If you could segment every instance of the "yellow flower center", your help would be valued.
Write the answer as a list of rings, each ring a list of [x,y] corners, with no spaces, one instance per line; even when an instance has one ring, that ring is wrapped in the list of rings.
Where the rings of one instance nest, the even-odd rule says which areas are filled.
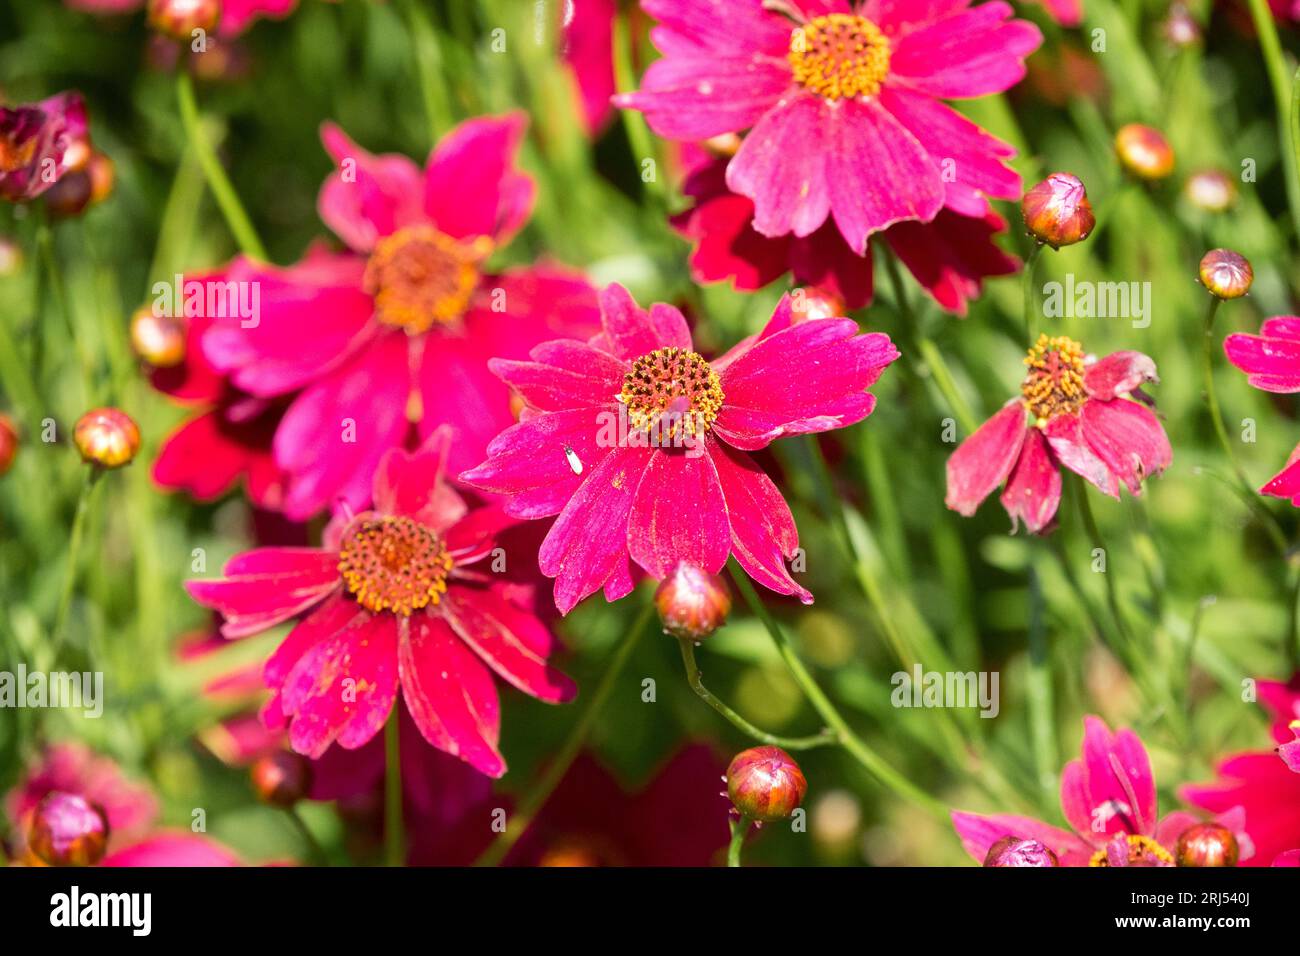
[[[375,297],[375,316],[380,322],[416,334],[427,331],[432,325],[453,323],[463,315],[480,278],[480,265],[490,250],[491,242],[486,236],[467,242],[454,239],[428,225],[404,228],[378,241],[366,266],[363,282],[365,290]]]
[[[1029,370],[1021,386],[1024,406],[1035,419],[1039,428],[1043,427],[1055,417],[1077,411],[1088,397],[1084,387],[1084,352],[1079,342],[1064,336],[1052,337],[1042,334],[1034,346],[1030,348],[1024,361]]]
[[[1130,865],[1148,865],[1157,864],[1174,865],[1174,858],[1166,849],[1150,837],[1129,834],[1125,837],[1128,848],[1128,861]],[[1093,854],[1089,861],[1089,867],[1109,867],[1106,850],[1102,849]]]
[[[425,526],[407,517],[386,516],[358,520],[345,533],[339,556],[338,570],[348,590],[361,605],[374,612],[388,611],[405,616],[431,604],[438,605],[447,588],[447,578],[454,563],[441,539]]]
[[[814,18],[792,31],[788,57],[796,81],[814,93],[830,100],[875,95],[888,74],[891,53],[888,39],[870,19],[855,15],[835,13]]]
[[[660,440],[673,438],[682,432],[694,436],[707,431],[719,413],[724,397],[717,372],[697,352],[668,346],[640,356],[626,374],[618,399],[626,408],[630,425],[645,430],[657,429]]]

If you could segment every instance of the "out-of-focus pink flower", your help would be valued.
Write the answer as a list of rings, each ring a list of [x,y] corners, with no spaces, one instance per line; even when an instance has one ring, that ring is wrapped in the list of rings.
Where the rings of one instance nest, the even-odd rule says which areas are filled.
[[[289,15],[297,5],[297,0],[222,0],[218,31],[220,35],[228,37],[242,33],[256,18],[265,17],[280,19]],[[115,15],[133,12],[144,6],[146,0],[65,0],[66,6],[85,12],[103,15]]]
[[[1001,502],[1012,519],[1014,528],[1022,520],[1035,535],[1051,528],[1062,494],[1061,466],[1066,467],[1116,499],[1122,482],[1134,496],[1140,494],[1142,479],[1165,470],[1173,456],[1167,436],[1140,389],[1144,383],[1157,380],[1155,364],[1149,357],[1134,351],[1117,352],[1097,361],[1087,362],[1080,344],[1068,338],[1042,335],[1025,360],[1030,372],[1022,384],[1022,396],[1012,400],[963,442],[948,460],[946,506],[964,515],[971,516],[983,500],[1005,482]]]
[[[191,596],[225,616],[222,632],[228,638],[248,636],[295,618],[300,621],[264,666],[264,680],[275,693],[262,714],[270,727],[288,726],[290,744],[300,753],[319,758],[335,740],[346,749],[360,748],[382,728],[401,689],[405,704],[427,742],[499,778],[507,769],[499,750],[499,701],[493,673],[534,697],[552,703],[570,700],[577,691],[572,681],[545,660],[558,648],[550,629],[526,606],[532,592],[471,566],[492,554],[497,533],[514,522],[493,506],[473,511],[443,477],[449,431],[441,430],[413,454],[394,448],[384,455],[375,476],[373,511],[335,517],[322,548],[263,548],[238,555],[226,564],[224,579],[188,582]]]
[[[43,193],[61,179],[64,174],[89,158],[89,151],[79,148],[89,140],[85,105],[79,92],[64,92],[35,103],[13,107],[0,106],[0,198],[15,202],[31,200]]]
[[[1083,0],[1040,0],[1041,4],[1046,10],[1053,20],[1064,27],[1075,27],[1081,23],[1083,11]]]
[[[589,135],[594,136],[601,132],[612,116],[614,109],[610,99],[616,91],[613,55],[613,27],[617,9],[615,0],[564,0],[557,5],[561,16],[561,53],[577,87],[577,95],[584,124]]]
[[[943,98],[972,98],[1005,91],[1025,75],[1024,58],[1041,44],[1041,32],[1031,23],[1011,19],[1012,6],[1000,1],[970,7],[967,0],[931,5],[892,0],[797,0],[772,5],[758,0],[642,0],[642,8],[660,22],[650,35],[663,56],[646,70],[640,91],[615,96],[616,105],[643,111],[652,130],[671,140],[703,141],[724,134],[749,130],[725,173],[728,189],[754,201],[753,229],[766,236],[810,237],[831,218],[852,251],[863,255],[869,235],[902,220],[930,221],[944,208],[981,220],[989,211],[987,197],[1016,198],[1020,178],[1003,164],[1013,150],[942,103]]]
[[[507,498],[506,512],[530,520],[560,514],[539,551],[539,569],[555,581],[555,605],[566,614],[584,597],[602,588],[608,601],[632,591],[634,564],[660,580],[681,560],[716,575],[731,553],[752,578],[771,590],[811,603],[813,595],[792,578],[785,564],[798,547],[798,531],[781,493],[749,454],[783,436],[829,431],[859,422],[872,412],[876,398],[866,391],[899,354],[886,334],[863,334],[851,319],[794,320],[790,296],[784,297],[765,328],[711,363],[694,351],[690,330],[681,312],[666,303],[642,310],[623,287],[613,284],[601,292],[602,333],[586,343],[553,341],[533,349],[529,361],[492,360],[491,367],[528,405],[519,422],[490,443],[487,461],[462,475],[464,481]]]
[[[1257,852],[1255,863],[1259,865],[1300,865],[1291,861],[1300,855],[1300,773],[1289,766],[1278,752],[1260,751],[1235,754],[1220,762],[1216,768],[1216,778],[1212,783],[1183,786],[1179,795],[1190,804],[1212,812],[1239,806],[1246,812],[1246,830]],[[1300,719],[1300,676],[1299,672],[1288,682],[1261,680],[1257,681],[1258,698],[1273,719],[1271,733],[1279,748],[1295,746],[1294,722]]]
[[[1146,750],[1137,735],[1127,728],[1113,733],[1100,717],[1085,717],[1081,757],[1066,764],[1062,772],[1060,790],[1062,811],[1073,833],[1036,819],[1007,814],[983,815],[957,811],[951,813],[955,829],[969,855],[981,864],[994,844],[1008,836],[1038,841],[1056,855],[1061,866],[1174,866],[1173,850],[1181,833],[1201,821],[1190,813],[1178,810],[1157,819],[1156,789]],[[1243,861],[1252,855],[1253,847],[1243,831],[1245,814],[1237,807],[1214,818],[1237,836]]]
[[[480,461],[489,439],[514,421],[508,389],[486,370],[489,356],[524,356],[532,346],[561,334],[589,335],[597,321],[595,292],[580,275],[552,266],[525,267],[490,276],[483,261],[524,225],[533,203],[534,183],[513,166],[526,121],[521,114],[471,119],[450,132],[434,150],[424,171],[402,155],[371,156],[331,124],[323,128],[323,140],[339,167],[322,187],[320,216],[354,250],[350,253],[318,256],[291,270],[276,270],[240,259],[230,268],[260,289],[260,316],[254,325],[232,317],[215,317],[201,339],[205,358],[240,390],[264,400],[293,396],[273,440],[275,462],[289,477],[282,510],[301,520],[342,498],[355,509],[367,502],[377,463],[389,448],[405,446],[413,429],[422,440],[444,424],[454,429],[450,466],[454,472]]]
[[[112,760],[97,755],[79,743],[52,744],[6,798],[6,810],[18,839],[14,859],[33,865],[43,865],[25,847],[23,835],[27,832],[33,813],[44,798],[56,792],[80,797],[101,811],[109,824],[109,851],[100,862],[100,866],[236,866],[240,861],[230,850],[205,837],[189,833],[154,829],[159,807],[147,788],[130,783]]]
[[[834,224],[827,222],[805,238],[791,234],[775,237],[764,236],[753,227],[753,201],[728,189],[725,180],[726,158],[712,158],[695,169],[687,179],[683,190],[696,201],[692,207],[674,217],[673,226],[696,244],[690,260],[694,279],[702,283],[731,279],[737,290],[757,290],[789,272],[796,283],[814,284],[841,298],[847,307],[855,309],[869,304],[873,296],[873,270],[870,243],[862,256],[853,251]],[[1004,220],[990,209],[982,217],[970,217],[944,209],[929,223],[910,221],[889,226],[880,236],[939,305],[949,312],[965,316],[968,301],[979,296],[983,278],[1016,273],[1020,262],[997,247],[992,238],[1007,228]]]
[[[1224,344],[1225,353],[1232,364],[1247,374],[1249,383],[1256,388],[1269,392],[1286,394],[1300,392],[1300,316],[1269,317],[1263,324],[1258,335],[1235,333],[1226,337]],[[1286,466],[1260,489],[1261,494],[1290,499],[1293,506],[1300,507],[1300,444],[1288,458]]]

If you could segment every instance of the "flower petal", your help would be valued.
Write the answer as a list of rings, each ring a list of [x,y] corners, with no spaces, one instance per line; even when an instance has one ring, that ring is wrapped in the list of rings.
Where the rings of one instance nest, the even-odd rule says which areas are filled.
[[[628,547],[632,558],[653,577],[661,579],[680,561],[692,563],[713,574],[720,571],[730,552],[730,531],[726,502],[712,458],[702,446],[683,453],[661,450],[652,456],[640,479],[628,523]]]
[[[753,226],[762,235],[776,237],[792,232],[797,236],[808,236],[826,221],[831,209],[830,187],[827,180],[824,100],[810,94],[799,94],[781,102],[758,121],[746,136],[739,150],[727,167],[726,181],[730,190],[752,199],[755,209]],[[791,143],[798,143],[800,147],[792,149]]]
[[[175,867],[234,867],[242,865],[240,859],[231,851],[214,841],[196,834],[163,832],[155,834],[139,842],[108,854],[101,862],[100,866],[117,868],[130,867],[168,868]]]
[[[946,507],[968,517],[973,515],[981,502],[1009,477],[1019,458],[1027,431],[1024,408],[1020,400],[1016,399],[1008,403],[967,438],[949,458],[946,467],[947,480]]]
[[[490,370],[513,388],[531,407],[544,411],[550,411],[608,405],[619,392],[628,366],[608,353],[580,341],[556,340],[538,346],[531,351],[532,361],[489,360]]]
[[[684,316],[674,307],[656,303],[649,312],[640,308],[627,290],[617,283],[612,283],[600,291],[600,303],[603,331],[592,344],[599,348],[604,348],[619,358],[630,362],[648,353],[666,347],[692,349],[692,339]]]
[[[1159,381],[1154,361],[1143,353],[1132,351],[1120,351],[1111,354],[1087,367],[1084,376],[1084,387],[1092,398],[1107,400],[1126,395],[1146,383]]]
[[[1105,461],[1101,459],[1084,439],[1081,418],[1078,414],[1064,414],[1050,420],[1043,430],[1053,452],[1060,463],[1093,484],[1104,493],[1117,499],[1119,495],[1117,478]]]
[[[1140,494],[1142,479],[1160,473],[1171,463],[1172,453],[1169,441],[1158,419],[1148,408],[1138,402],[1125,399],[1106,401],[1091,399],[1085,403],[1081,411],[1082,432],[1091,448],[1114,476],[1120,477],[1133,495]]]
[[[1026,436],[1017,460],[1000,500],[1013,522],[1013,532],[1021,519],[1031,533],[1039,534],[1051,525],[1058,509],[1062,491],[1062,482],[1059,467],[1050,454],[1046,440],[1038,429],[1025,429]]]
[[[573,681],[532,649],[551,642],[546,627],[539,619],[506,601],[493,591],[484,589],[456,588],[449,592],[443,603],[443,615],[452,628],[499,676],[518,689],[540,700],[552,703],[571,701],[578,693]]]
[[[956,12],[904,37],[894,47],[890,61],[891,79],[935,97],[950,98],[968,98],[1003,92],[1025,76],[1024,58],[1039,47],[1043,36],[1034,24],[1020,20],[1005,22],[1013,13],[1010,4],[998,0]]]
[[[440,231],[456,239],[488,235],[501,244],[522,227],[531,213],[535,195],[535,185],[531,178],[515,169],[515,161],[527,124],[527,115],[517,111],[501,116],[477,117],[463,122],[442,138],[431,154],[425,171],[424,210]]]
[[[1290,324],[1273,326],[1274,331],[1287,329],[1287,338],[1250,335],[1238,333],[1227,336],[1224,342],[1224,350],[1230,362],[1248,375],[1248,381],[1252,386],[1269,392],[1288,393],[1300,391],[1300,340],[1289,336]],[[1299,325],[1300,320],[1288,316]]]
[[[1060,863],[1065,866],[1081,866],[1086,864],[1089,853],[1087,846],[1073,834],[1032,818],[1006,814],[984,815],[952,810],[950,815],[963,847],[972,858],[982,864],[993,844],[1007,836],[1036,840],[1056,854]]]
[[[423,220],[420,198],[422,189],[420,169],[410,159],[399,154],[374,155],[357,145],[335,123],[324,123],[321,128],[321,140],[336,166],[322,186],[318,201],[319,215],[328,227],[355,251],[365,253],[372,249],[377,239]]]
[[[390,449],[380,461],[375,478],[374,499],[377,510],[384,514],[407,516],[439,533],[461,520],[468,511],[465,501],[444,479],[444,464],[449,433],[445,430],[436,431],[415,453],[399,448]]]

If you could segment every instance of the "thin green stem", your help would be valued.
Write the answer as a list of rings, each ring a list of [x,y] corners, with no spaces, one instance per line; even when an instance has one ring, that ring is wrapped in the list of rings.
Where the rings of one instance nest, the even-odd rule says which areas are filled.
[[[296,807],[292,806],[285,808],[285,812],[305,845],[314,866],[329,866],[328,857],[320,843],[302,818]]]
[[[743,844],[751,825],[751,820],[743,814],[730,820],[731,837],[728,849],[727,860],[728,867],[741,867],[741,852]]]
[[[53,231],[44,217],[37,226],[36,241],[40,256],[48,277],[49,286],[78,358],[83,395],[82,400],[85,405],[94,402],[94,360],[87,348],[83,336],[79,335],[75,319],[70,306],[62,270],[54,246]]]
[[[649,602],[639,615],[615,651],[594,692],[561,748],[539,781],[521,802],[518,808],[510,817],[505,829],[475,862],[475,866],[496,866],[502,861],[525,832],[565,775],[584,744],[627,663],[655,613],[654,603]]]
[[[796,738],[779,736],[765,732],[746,720],[703,686],[701,672],[696,661],[693,642],[688,639],[678,639],[689,685],[700,698],[743,733],[762,743],[780,747],[787,750],[802,750],[837,744],[838,740],[834,733],[828,730],[816,735]]]
[[[87,469],[77,502],[69,537],[67,565],[54,620],[51,647],[54,665],[58,664],[59,655],[66,638],[67,619],[79,567],[79,554],[91,495],[103,471],[98,466],[90,465]]]
[[[622,123],[638,167],[638,174],[646,188],[646,192],[661,202],[666,199],[659,161],[653,139],[643,116],[639,111],[631,109],[619,109]],[[622,93],[633,92],[637,86],[634,74],[632,50],[635,35],[629,24],[629,12],[618,13],[614,20],[612,42],[616,83],[617,90]],[[648,160],[652,163],[648,180],[643,163]]]
[[[1103,552],[1105,564],[1103,573],[1108,606],[1119,634],[1125,643],[1129,654],[1135,652],[1136,648],[1121,607],[1114,572],[1114,555],[1106,545],[1097,524],[1089,502],[1087,485],[1082,478],[1077,478],[1077,496],[1079,514],[1085,531],[1095,550]]]
[[[264,262],[269,262],[269,258],[245,210],[203,128],[195,96],[192,79],[185,69],[177,69],[177,95],[181,120],[188,140],[201,166],[209,187],[236,242],[246,256]]]
[[[1291,77],[1279,39],[1273,15],[1266,0],[1248,0],[1252,20],[1257,33],[1274,98],[1280,150],[1282,154],[1286,191],[1295,239],[1300,239],[1300,183],[1293,137],[1297,135],[1293,122],[1293,115],[1298,108],[1291,84]]]
[[[403,4],[410,27],[419,87],[427,118],[432,143],[437,143],[440,137],[451,125],[450,109],[443,92],[444,87],[439,75],[441,56],[437,36],[421,4],[412,0],[407,0]]]
[[[395,703],[385,728],[384,734],[386,763],[385,784],[385,862],[388,867],[402,867],[405,862],[405,831],[403,815],[403,796],[400,748],[399,709]]]
[[[1029,613],[1028,618],[1028,636],[1030,671],[1027,686],[1031,744],[1035,759],[1038,782],[1042,797],[1049,806],[1054,798],[1054,775],[1059,762],[1055,747],[1053,693],[1050,653],[1047,644],[1044,617],[1044,601],[1041,582],[1036,568],[1031,560],[1028,570]]]
[[[1034,280],[1035,266],[1044,246],[1042,242],[1037,242],[1024,261],[1022,281],[1023,307],[1027,344],[1031,346],[1035,343],[1038,335],[1038,306]]]

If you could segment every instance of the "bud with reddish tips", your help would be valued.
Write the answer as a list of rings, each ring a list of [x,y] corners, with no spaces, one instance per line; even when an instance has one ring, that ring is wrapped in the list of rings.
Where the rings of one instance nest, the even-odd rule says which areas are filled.
[[[35,808],[27,835],[27,848],[42,862],[50,866],[90,866],[100,862],[107,848],[109,827],[105,816],[101,810],[81,796],[56,790],[47,795]]]
[[[760,822],[773,822],[787,818],[800,806],[807,789],[806,779],[796,762],[783,750],[774,746],[761,746],[744,750],[733,759],[726,773],[728,795],[736,809],[742,816]]]
[[[221,0],[149,0],[147,13],[149,24],[159,32],[178,40],[190,40],[195,30],[212,31],[217,25],[221,11]]]
[[[112,407],[106,407],[92,410],[84,414],[74,426],[73,441],[84,461],[106,469],[114,469],[128,464],[134,459],[140,448],[141,437],[138,427],[132,418],[120,410]]]
[[[186,356],[186,329],[183,320],[165,315],[155,315],[149,307],[142,307],[133,315],[130,328],[130,337],[132,348],[141,359],[155,368],[172,368],[182,363]]]
[[[1051,175],[1031,188],[1022,199],[1022,215],[1028,231],[1039,241],[1055,249],[1082,241],[1091,233],[1095,225],[1095,218],[1083,184],[1078,178],[1068,173],[1058,172]]]
[[[1205,254],[1199,263],[1199,279],[1209,292],[1220,299],[1234,299],[1247,295],[1253,280],[1253,270],[1248,260],[1236,252],[1225,249],[1214,249]]]
[[[1175,852],[1176,864],[1181,867],[1235,867],[1239,859],[1239,846],[1234,834],[1226,827],[1213,823],[1202,823],[1193,826],[1183,832],[1178,839]]]
[[[254,791],[261,802],[286,809],[305,797],[310,787],[311,771],[310,761],[299,754],[284,750],[277,750],[258,759],[251,768],[250,776]]]
[[[6,474],[10,469],[17,455],[19,447],[19,437],[15,424],[10,416],[0,413],[0,476]]]
[[[1012,836],[1007,836],[991,844],[982,866],[994,868],[1015,867],[1059,867],[1059,861],[1054,852],[1039,841]]]
[[[1122,127],[1117,131],[1114,143],[1117,156],[1122,166],[1132,175],[1145,181],[1154,181],[1166,178],[1173,172],[1175,162],[1173,150],[1164,135],[1154,128],[1143,124],[1132,123]]]
[[[677,638],[694,641],[702,641],[725,623],[731,608],[731,599],[727,586],[720,576],[707,573],[699,566],[686,562],[678,562],[655,592],[655,601],[665,632]]]
[[[1184,195],[1192,206],[1204,212],[1221,213],[1231,208],[1236,203],[1237,191],[1233,178],[1222,171],[1210,169],[1196,172],[1187,179],[1184,188]]]

